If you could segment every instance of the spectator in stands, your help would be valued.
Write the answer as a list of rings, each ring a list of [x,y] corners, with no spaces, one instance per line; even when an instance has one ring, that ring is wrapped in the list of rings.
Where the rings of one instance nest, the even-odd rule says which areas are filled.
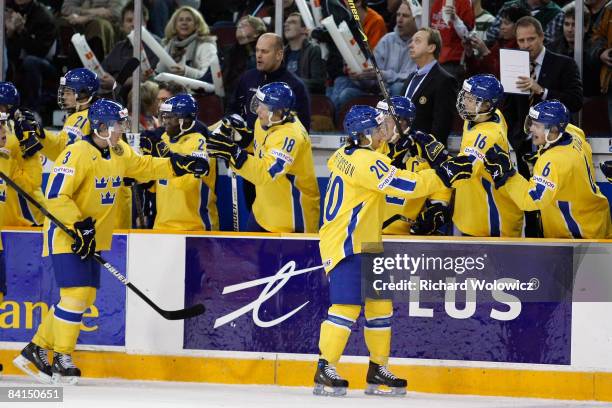
[[[109,53],[116,41],[116,34],[115,27],[119,25],[122,0],[64,0],[62,7],[62,13],[63,19],[59,25],[69,25],[76,31],[85,35],[87,41],[99,60]]]
[[[482,40],[486,39],[485,38],[486,32],[495,20],[495,16],[492,15],[489,11],[485,10],[482,6],[482,0],[472,0],[472,6],[473,12],[475,19],[475,25],[471,33],[476,36]]]
[[[123,67],[127,60],[133,57],[133,47],[131,41],[126,38],[116,44],[108,55],[104,59],[101,64],[105,72],[100,78],[102,90],[109,92],[112,90],[115,79]],[[134,28],[134,3],[131,1],[124,6],[121,13],[123,34],[127,36]],[[152,69],[158,64],[158,57],[152,52],[148,46],[144,45],[144,50]],[[143,6],[143,16],[142,23],[144,27],[147,23],[149,15],[147,8]],[[143,72],[142,80],[145,81],[154,73],[152,72]],[[131,84],[131,76],[125,84],[130,85],[124,88],[129,91]]]
[[[287,70],[283,63],[284,54],[282,38],[274,33],[265,33],[258,39],[256,47],[256,68],[247,71],[241,76],[228,110],[230,114],[235,113],[242,116],[246,120],[248,128],[252,129],[257,116],[254,112],[250,112],[250,103],[258,87],[271,82],[286,82],[295,94],[296,104],[294,110],[307,131],[310,127],[310,100],[308,91],[302,81],[292,73]],[[243,142],[250,144],[251,140]]]
[[[431,21],[430,27],[437,29],[440,33],[442,41],[442,47],[438,61],[444,69],[458,80],[462,81],[465,74],[465,69],[462,63],[464,50],[463,45],[463,41],[468,35],[470,31],[475,25],[474,14],[470,0],[454,0],[454,6],[446,6],[445,0],[435,0],[431,9],[430,15]]]
[[[140,109],[139,126],[140,130],[154,130],[157,126],[157,117],[159,109],[159,105],[157,103],[157,96],[159,92],[159,86],[156,82],[150,81],[146,81],[140,84]],[[128,102],[127,107],[129,112],[132,112],[132,91],[131,89],[127,97]]]
[[[334,81],[333,86],[327,89],[326,93],[334,105],[336,110],[339,111],[343,105],[353,98],[367,94],[373,89],[371,80],[375,73],[371,70],[367,70],[360,74],[352,72],[345,66],[346,75],[337,76]],[[368,39],[368,43],[371,49],[375,49],[379,41],[386,33],[386,26],[384,21],[380,15],[375,11],[367,6],[365,0],[356,0],[354,3],[365,33]],[[340,25],[339,20],[335,24]],[[356,33],[352,34],[357,38]]]
[[[499,38],[489,48],[479,36],[470,36],[466,42],[466,59],[465,59],[468,76],[472,76],[476,74],[483,74],[490,73],[494,75],[499,79],[500,74],[499,59],[499,50],[502,48],[517,49],[518,45],[516,41],[515,30],[515,24],[520,18],[531,15],[529,10],[516,4],[501,11],[501,21],[499,34]]]
[[[559,100],[572,112],[577,112],[582,108],[583,100],[583,93],[582,84],[577,66],[573,59],[552,52],[544,47],[545,35],[540,21],[529,15],[518,20],[515,27],[516,39],[520,49],[529,51],[531,77],[519,77],[516,86],[523,91],[529,91],[529,95],[515,94],[508,94],[506,98],[506,105],[503,112],[508,124],[508,137],[510,142],[517,154],[518,171],[525,177],[531,177],[529,167],[526,159],[532,152],[532,142],[523,131],[523,122],[528,113],[530,107],[541,101],[555,99]]]
[[[485,42],[489,45],[493,43],[498,37],[501,21],[501,13],[505,8],[519,5],[526,8],[531,11],[532,16],[536,18],[543,27],[545,44],[552,42],[562,34],[563,16],[563,12],[559,6],[550,0],[508,0],[502,7],[496,17],[496,19],[489,29],[487,30]]]
[[[274,13],[274,0],[244,0],[238,12],[239,18],[249,15],[256,17],[261,18],[268,27],[271,24]]]
[[[427,27],[418,30],[413,36],[409,48],[411,57],[415,62],[418,68],[407,80],[407,87],[404,95],[412,100],[416,107],[416,116],[411,129],[433,134],[441,143],[446,144],[456,111],[455,104],[457,96],[457,80],[441,67],[437,60],[440,54],[442,46],[441,36],[438,30]]]
[[[255,52],[255,47],[258,39],[262,34],[266,32],[266,26],[262,19],[248,15],[241,18],[238,22],[236,29],[236,43],[223,50],[223,82],[225,89],[227,95],[233,95],[238,81],[241,75],[247,70],[254,69],[256,65]]]
[[[590,50],[591,60],[594,61],[600,60],[601,64],[599,79],[600,81],[600,90],[602,94],[607,95],[608,105],[608,119],[612,130],[612,88],[611,84],[612,78],[612,5],[608,5],[601,16],[598,23],[593,29],[593,34],[591,39]]]
[[[321,55],[321,48],[308,39],[308,31],[299,12],[293,12],[287,17],[284,24],[284,36],[287,43],[284,52],[284,62],[287,69],[301,79],[311,93],[324,94],[325,67]]]
[[[168,68],[161,61],[157,64],[156,72],[166,72],[195,79],[202,79],[209,69],[211,64],[217,57],[216,37],[211,35],[209,27],[197,10],[189,6],[184,6],[177,9],[173,14],[165,29],[164,47],[177,64]]]
[[[586,9],[588,9],[591,15],[591,30],[598,26],[603,15],[605,11],[606,6],[609,2],[609,0],[584,0],[584,4]]]
[[[37,112],[41,110],[43,78],[52,77],[56,72],[51,62],[55,54],[58,36],[53,16],[47,8],[36,0],[16,0],[8,2],[5,18],[5,26],[7,39],[6,43],[9,58],[11,62],[19,71],[22,75],[17,85],[21,91],[23,107]]]

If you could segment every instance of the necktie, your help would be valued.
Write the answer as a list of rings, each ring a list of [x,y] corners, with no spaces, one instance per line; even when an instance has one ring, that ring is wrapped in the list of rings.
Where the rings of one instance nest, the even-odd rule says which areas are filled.
[[[535,81],[537,80],[536,73],[537,62],[533,61],[531,62],[530,63],[530,75],[531,79]],[[533,91],[531,91],[529,97],[529,106],[531,107],[533,104],[535,97],[535,95]]]
[[[421,74],[415,73],[410,82],[407,90],[405,96],[411,99],[412,100],[414,94],[423,77],[424,77],[424,74]]]

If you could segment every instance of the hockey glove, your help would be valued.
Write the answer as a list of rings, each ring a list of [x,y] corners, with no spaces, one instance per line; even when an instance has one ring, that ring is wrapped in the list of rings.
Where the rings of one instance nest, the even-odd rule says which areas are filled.
[[[182,176],[186,174],[194,174],[199,176],[203,175],[207,175],[209,171],[209,165],[207,160],[203,158],[183,155],[176,153],[172,153],[170,156],[172,167],[176,176]]]
[[[248,157],[248,154],[243,150],[234,142],[218,135],[210,135],[207,139],[207,150],[211,157],[220,157],[237,169],[241,168]]]
[[[460,156],[449,158],[438,166],[434,168],[438,176],[447,187],[453,187],[453,184],[457,181],[470,178],[472,174],[472,161],[475,159],[471,156],[460,155]]]
[[[36,136],[40,139],[45,139],[46,135],[43,127],[41,123],[37,119],[33,112],[26,110],[21,111],[15,116],[20,116],[20,120],[24,121],[28,124],[26,126],[30,128],[35,132]]]
[[[612,160],[610,160],[600,164],[600,167],[607,180],[612,183]]]
[[[15,122],[15,134],[19,142],[21,152],[24,159],[31,157],[42,149],[43,147],[37,134],[44,134],[44,132],[34,118],[33,121],[27,119],[26,114],[21,113]]]
[[[450,220],[450,212],[448,206],[438,202],[431,204],[418,215],[410,230],[412,235],[432,235]]]
[[[411,156],[415,156],[419,155],[418,145],[414,141],[411,135],[406,134],[401,136],[399,140],[395,144],[390,144],[391,150],[389,156],[392,160],[392,165],[399,168],[406,169],[404,160],[408,152]]]
[[[95,222],[90,216],[84,220],[74,223],[74,227],[75,233],[74,242],[71,247],[73,252],[84,260],[92,256],[95,252],[96,247],[95,236]]]
[[[162,140],[160,135],[155,131],[142,131],[140,138],[140,148],[143,154],[148,155],[155,157],[167,157],[170,152],[168,147],[166,143]]]
[[[249,143],[253,138],[253,131],[249,129],[247,123],[240,115],[236,114],[233,114],[223,117],[219,129],[220,134],[221,134],[227,138],[236,142]],[[233,131],[234,131],[238,134],[236,136]]]
[[[444,145],[436,139],[433,135],[418,131],[416,131],[412,136],[419,151],[419,155],[426,159],[433,168],[435,168],[439,166],[449,158],[448,153]]]
[[[494,146],[488,149],[485,155],[484,164],[486,171],[492,176],[496,189],[501,187],[506,183],[507,179],[516,173],[516,171],[513,167],[508,153],[502,149],[499,145],[495,144]]]

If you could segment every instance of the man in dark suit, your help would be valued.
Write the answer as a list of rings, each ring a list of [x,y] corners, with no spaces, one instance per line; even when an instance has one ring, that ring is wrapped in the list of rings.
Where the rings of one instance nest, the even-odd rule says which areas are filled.
[[[534,150],[530,135],[524,134],[524,122],[530,107],[544,100],[558,99],[573,113],[577,112],[582,108],[583,100],[583,93],[582,84],[577,66],[573,59],[547,50],[544,46],[544,34],[541,23],[533,17],[525,16],[517,21],[515,27],[516,40],[520,49],[529,51],[530,67],[530,77],[519,77],[516,84],[518,88],[529,93],[525,95],[511,94],[507,96],[503,112],[508,124],[508,140],[516,152],[518,172],[529,180],[531,173],[527,158],[531,157]],[[525,219],[526,223],[525,232],[526,237],[542,237],[538,212],[526,212]]]
[[[503,112],[508,124],[508,136],[511,144],[517,153],[517,157],[519,173],[526,177],[531,177],[524,155],[532,152],[532,145],[530,137],[523,131],[523,124],[530,107],[544,100],[558,99],[573,113],[577,112],[582,108],[583,100],[583,90],[578,68],[574,60],[568,57],[551,52],[544,47],[544,33],[540,22],[533,17],[527,16],[518,20],[515,27],[516,37],[519,49],[529,51],[531,77],[520,77],[516,84],[518,88],[524,91],[529,91],[529,95],[508,94]]]
[[[407,79],[407,85],[404,95],[412,100],[416,107],[416,116],[411,128],[434,135],[441,143],[446,144],[456,112],[457,83],[454,77],[442,68],[437,61],[442,45],[441,37],[438,30],[426,27],[420,29],[413,35],[410,47],[410,57],[416,62],[418,69]]]

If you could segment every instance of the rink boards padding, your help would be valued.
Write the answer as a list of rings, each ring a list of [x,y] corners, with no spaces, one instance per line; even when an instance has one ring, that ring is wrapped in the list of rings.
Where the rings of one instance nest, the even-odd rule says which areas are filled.
[[[52,306],[59,301],[59,290],[56,284],[50,258],[41,258],[43,237],[39,231],[2,232],[6,263],[7,287],[8,293],[5,297],[5,301],[0,308],[0,341],[29,342],[33,336],[42,318]],[[107,346],[124,346],[126,318],[125,309],[126,298],[124,286],[108,272],[101,270],[101,288],[97,293],[95,305],[85,312],[78,343],[84,345]],[[103,252],[102,256],[122,272],[126,274],[127,258],[127,235],[116,234],[113,238],[111,251]]]

